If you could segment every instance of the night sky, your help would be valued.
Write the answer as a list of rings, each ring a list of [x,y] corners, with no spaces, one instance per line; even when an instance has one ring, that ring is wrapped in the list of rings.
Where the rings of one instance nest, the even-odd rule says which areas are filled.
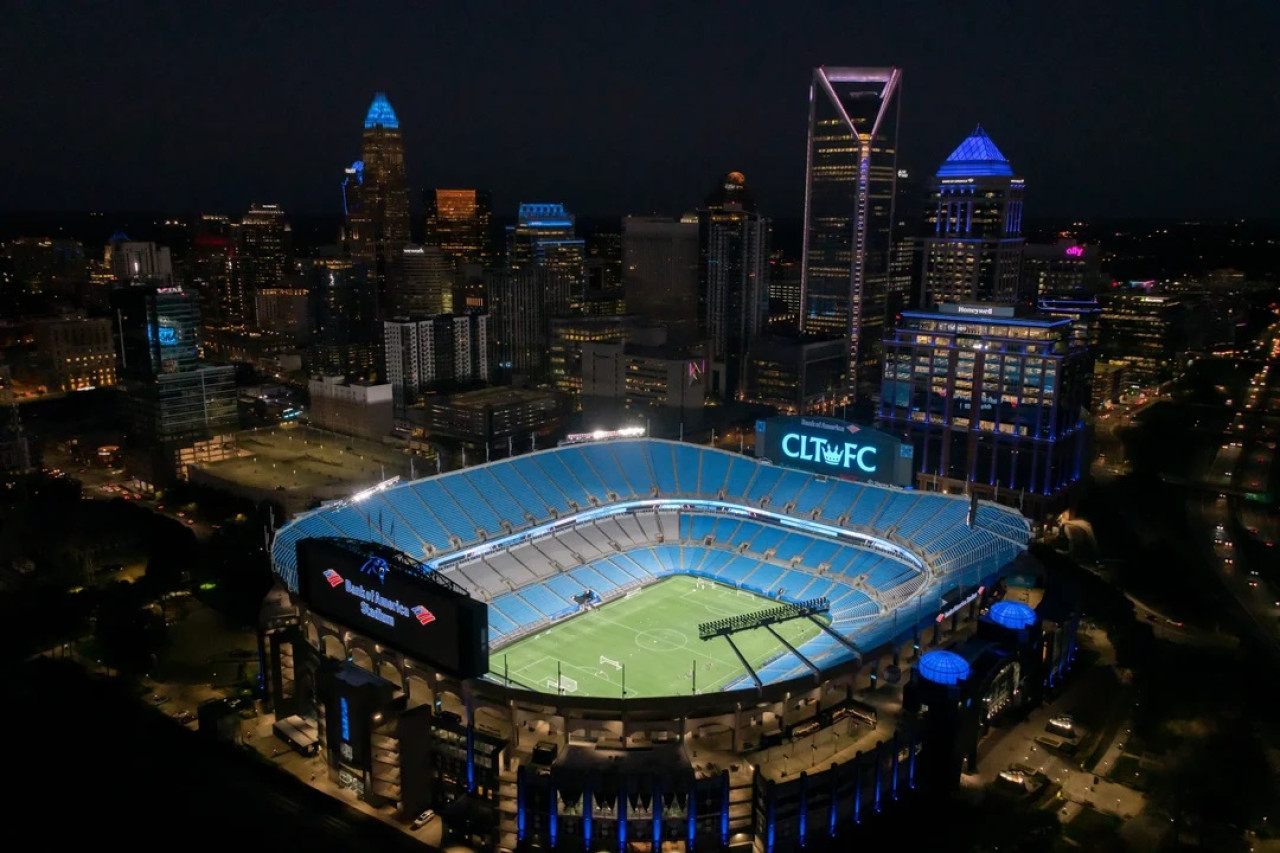
[[[499,215],[523,201],[561,201],[578,214],[678,213],[697,204],[723,171],[742,170],[766,212],[780,218],[801,215],[808,86],[813,65],[897,65],[905,70],[899,163],[928,174],[980,121],[1026,181],[1029,216],[1274,217],[1280,192],[1280,64],[1273,41],[1280,30],[1280,2],[1217,2],[851,2],[452,3],[448,2],[19,2],[0,11],[0,162],[5,163],[0,209],[243,212],[251,201],[276,201],[299,213],[339,212],[341,170],[358,156],[363,117],[374,90],[386,90],[404,129],[414,196],[422,185],[488,187]]]

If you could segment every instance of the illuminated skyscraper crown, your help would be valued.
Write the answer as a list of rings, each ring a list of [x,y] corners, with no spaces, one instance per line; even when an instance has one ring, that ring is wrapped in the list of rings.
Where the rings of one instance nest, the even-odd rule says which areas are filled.
[[[980,125],[950,154],[936,173],[937,177],[964,177],[1013,176],[1012,166]]]
[[[364,127],[368,129],[378,126],[390,129],[399,129],[398,119],[384,92],[377,92],[368,110]]]

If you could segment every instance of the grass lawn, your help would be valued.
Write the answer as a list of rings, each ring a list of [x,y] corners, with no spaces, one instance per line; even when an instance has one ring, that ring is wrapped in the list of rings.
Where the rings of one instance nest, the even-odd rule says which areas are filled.
[[[632,594],[552,625],[546,629],[491,654],[492,677],[501,682],[507,676],[514,685],[554,693],[560,685],[566,695],[622,697],[624,671],[627,698],[692,694],[695,683],[698,694],[716,690],[747,673],[726,637],[699,640],[698,623],[755,612],[779,604],[776,600],[708,581],[680,575],[663,579]],[[766,627],[735,633],[731,639],[754,669],[787,648]],[[821,631],[811,619],[795,619],[770,627],[797,648]]]

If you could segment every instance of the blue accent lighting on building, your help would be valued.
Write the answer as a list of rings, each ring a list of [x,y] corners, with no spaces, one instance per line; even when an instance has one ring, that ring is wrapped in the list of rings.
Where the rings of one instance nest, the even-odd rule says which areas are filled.
[[[966,177],[1013,176],[1012,166],[984,130],[979,125],[951,154],[937,171],[936,177]]]
[[[918,673],[924,678],[935,683],[945,685],[954,685],[968,678],[971,671],[968,663],[961,655],[945,650],[934,650],[926,653],[921,657],[917,667]]]
[[[1015,630],[1021,630],[1033,626],[1037,620],[1036,612],[1025,603],[1010,601],[1002,601],[994,604],[990,607],[988,615],[992,621],[1001,626]]]
[[[376,92],[366,116],[364,128],[369,129],[379,126],[390,129],[399,129],[398,119],[384,92]]]
[[[340,697],[340,733],[341,739],[345,742],[350,742],[350,734],[349,713],[348,700],[344,697]]]

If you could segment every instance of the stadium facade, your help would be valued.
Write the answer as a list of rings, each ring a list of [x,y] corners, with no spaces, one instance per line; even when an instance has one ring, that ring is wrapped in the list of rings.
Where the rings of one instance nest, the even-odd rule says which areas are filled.
[[[375,805],[394,805],[407,815],[433,806],[460,835],[502,849],[791,850],[855,836],[858,825],[926,780],[947,775],[928,766],[931,753],[952,762],[954,744],[929,745],[957,730],[928,726],[918,709],[887,730],[854,691],[901,678],[901,648],[920,650],[987,608],[1007,567],[1026,550],[1029,523],[1011,509],[963,498],[832,478],[706,447],[649,439],[622,439],[557,448],[363,493],[296,518],[278,531],[272,546],[273,567],[286,593],[269,598],[261,629],[265,688],[279,724],[319,747],[335,780]],[[595,696],[554,662],[555,678],[522,678],[499,665],[506,647],[573,622],[674,574],[771,600],[763,616],[807,618],[817,626],[799,646],[780,639],[773,654],[753,661],[740,653],[741,669],[712,688],[666,696],[628,692]],[[1022,666],[996,680],[976,657],[970,686],[984,698],[991,684],[1008,685],[1021,702],[1070,664],[1074,635],[1046,622],[1044,628],[996,638]],[[764,770],[769,750],[808,741],[811,754],[788,775]],[[748,618],[705,625],[702,640],[732,643],[734,629],[773,630]],[[837,728],[866,735],[865,747],[838,758]],[[688,624],[663,627],[696,645]]]

